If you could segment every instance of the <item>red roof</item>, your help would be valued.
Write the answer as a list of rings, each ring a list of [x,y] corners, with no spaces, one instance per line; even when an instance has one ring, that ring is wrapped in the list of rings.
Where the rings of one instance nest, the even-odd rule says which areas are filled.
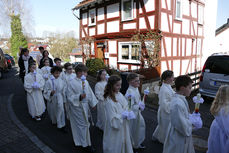
[[[81,1],[77,6],[74,6],[76,7],[72,9],[78,9],[83,6],[91,3],[96,2],[96,0],[85,0]]]

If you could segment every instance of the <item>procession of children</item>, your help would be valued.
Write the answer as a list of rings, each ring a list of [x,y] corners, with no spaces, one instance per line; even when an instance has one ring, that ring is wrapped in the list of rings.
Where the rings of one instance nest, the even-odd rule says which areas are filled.
[[[40,122],[43,113],[47,110],[51,123],[56,126],[62,132],[66,133],[66,118],[70,121],[71,130],[75,146],[83,148],[88,153],[95,151],[92,145],[90,133],[90,125],[96,125],[103,133],[103,153],[132,153],[137,150],[146,148],[143,144],[146,132],[146,124],[141,112],[145,110],[145,98],[149,91],[145,89],[143,99],[139,91],[140,83],[139,75],[135,73],[129,73],[126,81],[130,84],[124,96],[120,91],[123,80],[117,75],[111,75],[110,77],[104,69],[98,71],[97,80],[94,91],[91,88],[87,80],[87,74],[88,68],[83,64],[79,64],[73,69],[73,65],[67,62],[64,66],[65,71],[62,72],[61,59],[57,58],[54,61],[53,66],[50,65],[50,60],[47,55],[46,51],[42,51],[45,56],[38,62],[30,59],[27,54],[23,54],[22,58],[26,71],[23,75],[24,87],[27,93],[27,101],[29,113],[33,119]],[[157,141],[163,144],[163,153],[195,153],[192,138],[192,132],[202,127],[202,122],[200,114],[190,111],[187,99],[185,98],[190,96],[192,87],[192,81],[190,77],[185,75],[179,76],[175,79],[175,91],[171,86],[174,82],[174,75],[172,71],[168,70],[162,73],[160,82],[159,101],[159,107],[157,117],[158,123],[157,127],[152,136],[152,141]],[[216,117],[210,131],[208,153],[229,153],[229,130],[225,126],[229,126],[229,86],[222,86],[219,90],[211,109],[212,114]],[[94,123],[90,109],[97,109],[97,123]],[[212,145],[217,141],[218,145]],[[39,65],[40,69],[35,65]]]

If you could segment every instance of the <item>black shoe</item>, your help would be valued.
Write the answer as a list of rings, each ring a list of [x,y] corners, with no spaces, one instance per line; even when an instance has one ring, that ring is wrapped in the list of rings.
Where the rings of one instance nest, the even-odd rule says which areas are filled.
[[[62,132],[65,133],[67,133],[66,127],[65,126],[61,128],[58,129]]]
[[[89,153],[95,153],[97,151],[91,146],[87,146],[89,147],[83,147],[86,152]]]
[[[141,144],[138,149],[145,149],[146,147],[142,144]]]

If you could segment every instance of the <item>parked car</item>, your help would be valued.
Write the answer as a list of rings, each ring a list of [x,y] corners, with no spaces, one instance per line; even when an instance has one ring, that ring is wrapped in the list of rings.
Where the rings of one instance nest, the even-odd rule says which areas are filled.
[[[4,54],[6,59],[7,59],[8,68],[11,69],[13,65],[14,66],[15,66],[15,62],[13,58],[13,57],[8,54]]]
[[[2,78],[3,72],[7,70],[8,66],[7,61],[1,48],[0,49],[0,80]]]
[[[78,64],[84,64],[81,62],[73,62],[72,64],[74,69]]]
[[[213,98],[215,97],[218,90],[221,85],[229,85],[229,55],[221,54],[214,54],[210,56],[209,56],[204,65],[201,74],[200,79],[199,90],[202,96],[209,97]]]

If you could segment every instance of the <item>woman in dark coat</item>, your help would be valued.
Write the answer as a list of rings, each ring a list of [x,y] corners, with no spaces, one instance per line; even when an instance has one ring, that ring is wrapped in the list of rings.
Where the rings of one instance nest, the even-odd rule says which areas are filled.
[[[47,58],[49,60],[50,66],[51,67],[53,67],[53,60],[52,59],[47,56],[49,56],[49,52],[46,50],[44,50],[42,54],[43,57],[42,58],[40,61],[39,69],[40,67],[40,69],[44,66],[44,62]]]
[[[27,48],[23,48],[22,50],[21,48],[21,53],[19,58],[18,63],[20,69],[19,72],[19,76],[22,80],[24,83],[24,76],[27,74],[29,70],[28,69],[29,63],[33,62],[34,61],[32,57],[30,56],[29,55],[29,50]]]

